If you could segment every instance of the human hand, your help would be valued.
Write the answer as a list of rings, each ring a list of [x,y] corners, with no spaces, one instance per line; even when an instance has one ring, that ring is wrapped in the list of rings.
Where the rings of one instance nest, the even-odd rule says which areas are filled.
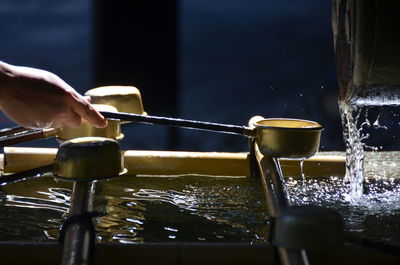
[[[93,108],[89,101],[78,93],[69,85],[56,75],[47,71],[26,67],[13,66],[0,61],[0,107],[5,114],[13,121],[22,126],[32,128],[57,128],[66,125],[73,128],[77,128],[80,124],[82,118],[97,127],[105,127],[107,123],[106,119],[97,111]]]

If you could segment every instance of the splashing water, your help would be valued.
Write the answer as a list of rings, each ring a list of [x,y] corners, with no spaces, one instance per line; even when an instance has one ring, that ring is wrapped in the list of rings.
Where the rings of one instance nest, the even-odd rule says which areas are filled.
[[[372,169],[367,169],[365,173],[367,177],[364,187],[365,190],[358,201],[349,201],[348,197],[351,187],[349,181],[336,177],[332,177],[325,179],[307,179],[306,182],[299,186],[299,181],[295,179],[290,179],[285,183],[290,196],[290,205],[298,205],[311,204],[336,209],[344,218],[346,230],[366,237],[370,239],[381,240],[394,245],[400,245],[400,227],[399,223],[400,215],[400,176],[397,168],[397,177],[390,177],[370,178],[370,174],[374,174],[376,168],[381,166],[381,163],[373,163],[365,166]],[[399,163],[396,162],[398,168]]]
[[[360,113],[359,109],[355,106],[348,105],[342,102],[339,106],[341,114],[343,129],[343,135],[345,140],[346,152],[346,166],[347,170],[346,175],[350,182],[350,187],[349,196],[350,200],[356,200],[360,199],[363,192],[362,184],[364,179],[363,170],[364,172],[364,150],[362,141],[363,137],[361,133],[361,129],[357,125],[359,118]]]
[[[377,154],[382,151],[388,151],[399,150],[399,144],[396,137],[400,131],[399,121],[400,117],[399,113],[400,109],[395,106],[361,106],[348,104],[340,101],[339,105],[342,121],[343,129],[343,133],[346,149],[346,178],[350,183],[350,189],[347,198],[351,201],[356,201],[360,199],[363,192],[363,183],[365,175],[365,167],[364,163],[365,151],[373,151]],[[385,171],[387,167],[383,166],[378,170]]]

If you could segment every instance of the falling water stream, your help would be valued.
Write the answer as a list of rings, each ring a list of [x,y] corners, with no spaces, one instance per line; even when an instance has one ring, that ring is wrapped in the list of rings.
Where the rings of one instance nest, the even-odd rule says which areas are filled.
[[[399,108],[395,106],[384,106],[377,105],[373,106],[355,105],[351,105],[341,102],[339,104],[343,126],[343,133],[346,149],[346,169],[347,167],[346,177],[350,183],[350,188],[347,195],[348,200],[355,202],[362,198],[364,182],[366,178],[365,173],[365,151],[372,151],[377,157],[380,152],[400,150],[400,143],[397,138],[400,130],[400,119]],[[383,173],[388,170],[384,164],[380,169]]]
[[[291,205],[312,204],[337,209],[345,219],[346,230],[370,239],[382,241],[393,245],[400,246],[400,153],[400,143],[397,139],[400,131],[400,111],[397,105],[390,106],[378,105],[351,105],[340,102],[340,108],[343,125],[343,132],[346,148],[346,174],[345,178],[334,176],[324,179],[315,179],[304,176],[301,171],[301,180],[297,177],[289,179],[286,183]]]
[[[363,190],[362,184],[364,177],[364,162],[364,149],[362,141],[366,136],[362,136],[362,126],[358,126],[359,121],[360,117],[360,110],[355,106],[348,105],[345,103],[340,103],[339,107],[340,107],[343,129],[343,135],[345,140],[346,152],[346,170],[347,168],[346,176],[350,182],[350,187],[349,196],[351,200],[357,200],[361,197]]]

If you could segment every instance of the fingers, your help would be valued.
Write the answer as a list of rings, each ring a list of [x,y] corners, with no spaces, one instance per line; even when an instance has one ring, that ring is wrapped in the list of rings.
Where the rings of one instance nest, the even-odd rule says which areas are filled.
[[[66,125],[70,127],[75,128],[80,125],[82,118],[97,127],[106,127],[107,121],[90,103],[90,99],[82,96],[64,81],[56,75],[46,71],[33,68],[12,66],[8,67],[12,70],[13,82],[7,83],[7,89],[3,89],[0,105],[9,118],[18,123],[18,124],[44,128],[50,127],[57,128]]]
[[[65,121],[65,125],[67,125],[67,126],[75,129],[79,127],[81,123],[81,116],[80,116],[73,111],[72,110],[69,118],[69,120]]]
[[[96,110],[92,107],[90,103],[83,98],[81,96],[81,100],[78,99],[73,102],[72,108],[75,113],[83,118],[95,126],[100,128],[104,128],[107,124],[107,120]]]

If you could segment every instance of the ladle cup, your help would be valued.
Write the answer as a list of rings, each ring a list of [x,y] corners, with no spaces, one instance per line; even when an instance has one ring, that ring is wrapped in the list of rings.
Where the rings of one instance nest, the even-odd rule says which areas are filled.
[[[104,117],[109,118],[150,124],[154,124],[171,126],[210,131],[231,134],[240,135],[248,137],[255,138],[262,154],[274,157],[281,157],[302,159],[307,158],[315,154],[318,150],[320,141],[320,137],[323,126],[316,122],[312,121],[297,119],[276,118],[259,120],[254,123],[254,128],[243,126],[206,122],[173,118],[143,115],[119,112],[100,111]]]
[[[83,137],[88,137],[92,136],[97,137],[103,137],[110,138],[118,140],[122,139],[124,136],[120,130],[120,120],[114,119],[108,120],[108,125],[104,128],[98,128],[94,126],[85,120],[81,122],[80,126],[77,128],[71,128],[67,126],[62,126],[59,130],[56,138],[60,141],[65,141],[76,138]],[[118,111],[115,107],[109,105],[95,104],[91,104],[95,109],[99,111]]]

